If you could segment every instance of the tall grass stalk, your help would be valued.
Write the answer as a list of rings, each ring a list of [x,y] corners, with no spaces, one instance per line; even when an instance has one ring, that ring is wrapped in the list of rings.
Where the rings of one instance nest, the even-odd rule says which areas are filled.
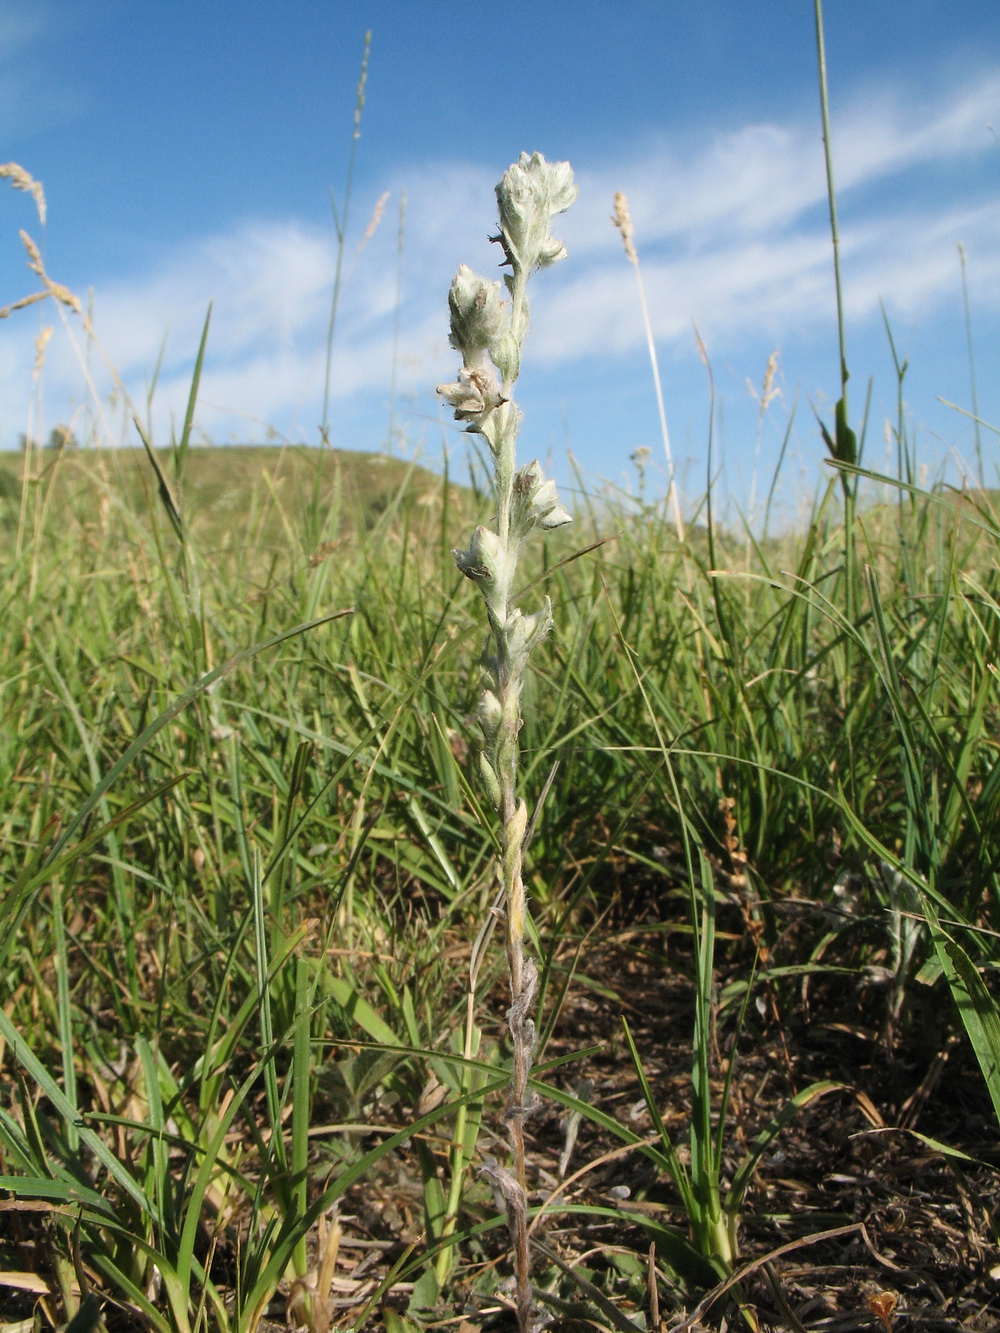
[[[522,154],[497,185],[500,231],[496,238],[510,272],[503,278],[510,302],[501,301],[500,286],[462,265],[450,289],[451,343],[463,356],[458,380],[438,389],[468,430],[484,437],[493,459],[494,527],[477,526],[468,549],[454,552],[458,567],[478,588],[486,607],[490,636],[482,661],[486,682],[476,714],[484,739],[479,771],[500,821],[500,857],[511,1002],[507,1015],[513,1054],[511,1083],[505,1113],[514,1170],[493,1163],[483,1168],[506,1208],[513,1244],[519,1326],[528,1333],[532,1315],[528,1232],[524,1122],[533,1109],[528,1083],[536,1034],[532,1011],[537,982],[537,966],[525,951],[526,897],[522,874],[523,845],[528,825],[528,809],[518,790],[519,733],[522,727],[521,692],[530,652],[547,634],[553,620],[548,598],[540,611],[525,615],[514,604],[514,583],[520,550],[532,532],[553,529],[571,520],[537,461],[516,470],[516,444],[522,416],[512,398],[530,318],[526,290],[532,273],[565,257],[565,247],[548,233],[551,220],[572,204],[578,195],[568,163],[549,164],[538,154]]]
[[[390,385],[389,392],[389,417],[387,431],[387,446],[391,453],[395,448],[397,433],[398,378],[399,364],[400,324],[402,307],[403,265],[407,201],[407,194],[405,188],[400,195],[397,235],[394,308],[393,317]]]
[[[756,518],[756,500],[762,438],[765,418],[769,405],[782,393],[775,383],[778,367],[778,351],[774,350],[769,356],[757,401],[758,409],[754,436],[753,463],[749,496],[747,508],[748,542],[748,562],[749,560],[749,548]],[[761,531],[765,537],[767,532],[766,518]]]
[[[985,479],[983,459],[976,370],[968,286],[967,259],[964,246],[960,242],[958,249],[961,277],[962,300],[970,383],[970,402],[972,413],[976,462],[976,477],[980,488],[985,487]]]
[[[840,242],[829,112],[825,42],[821,0],[814,0],[814,8],[821,118],[835,284],[839,362],[840,396],[836,404],[833,433],[820,421],[823,437],[835,465],[846,464],[839,473],[843,502],[844,526],[844,574],[845,608],[848,621],[854,623],[857,608],[856,537],[857,479],[848,469],[860,464],[860,451],[857,436],[849,424],[848,391],[849,372],[847,364],[846,335],[840,253]],[[845,676],[850,676],[850,658],[848,654]]]
[[[681,510],[667,422],[654,335],[637,250],[634,239],[634,229],[626,195],[618,191],[615,195],[613,222],[620,230],[626,255],[635,274],[643,321],[647,347],[650,359],[656,397],[661,435],[668,469],[668,505],[673,510],[675,528],[679,542],[685,541],[685,530]]]
[[[337,241],[337,254],[325,352],[323,402],[320,429],[321,443],[329,444],[329,406],[334,338],[341,293],[347,228],[352,193],[354,172],[360,132],[361,118],[365,100],[364,94],[372,36],[370,29],[365,35],[363,56],[357,89],[352,134],[342,206],[338,208],[336,197],[331,186],[330,199]]]

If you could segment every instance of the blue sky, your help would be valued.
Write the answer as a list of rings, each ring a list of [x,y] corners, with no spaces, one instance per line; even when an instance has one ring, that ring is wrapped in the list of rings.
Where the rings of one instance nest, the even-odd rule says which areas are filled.
[[[797,399],[782,486],[792,502],[815,486],[823,452],[812,409],[828,414],[838,391],[834,305],[810,0],[596,3],[539,0],[487,8],[438,0],[220,0],[197,7],[181,0],[0,0],[0,160],[17,162],[45,185],[49,219],[42,230],[29,196],[0,188],[0,306],[34,290],[17,233],[23,227],[41,244],[50,276],[93,303],[96,336],[142,409],[162,349],[151,419],[162,443],[181,414],[206,306],[215,301],[197,425],[200,439],[317,441],[326,328],[336,257],[328,188],[342,198],[364,33],[373,32],[333,364],[332,441],[343,448],[385,448],[395,383],[396,450],[437,465],[444,447],[459,467],[468,445],[435,402],[432,388],[456,369],[447,344],[446,291],[458,263],[495,273],[493,184],[523,148],[573,163],[581,198],[560,225],[570,257],[534,281],[534,324],[518,397],[526,413],[522,452],[549,460],[561,482],[574,485],[569,450],[589,485],[635,479],[629,457],[645,446],[660,467],[664,456],[633,274],[609,218],[616,189],[628,194],[656,338],[675,462],[689,503],[705,489],[709,388],[692,329],[698,325],[716,385],[715,462],[737,503],[759,505]],[[879,303],[908,362],[905,396],[930,477],[946,465],[953,480],[976,463],[971,422],[937,399],[972,404],[957,245],[965,246],[981,415],[1000,423],[1000,9],[995,0],[827,0],[826,28],[855,422],[874,376],[866,461],[880,470],[897,392]],[[0,447],[15,447],[20,432],[72,419],[79,435],[132,444],[100,353],[48,302],[0,321]],[[41,380],[41,418],[31,383],[37,333],[54,325]],[[755,394],[774,351],[779,391],[759,423]],[[997,436],[980,432],[988,479],[996,476]],[[357,250],[384,195],[382,218],[359,254]],[[399,263],[401,195],[407,200]]]

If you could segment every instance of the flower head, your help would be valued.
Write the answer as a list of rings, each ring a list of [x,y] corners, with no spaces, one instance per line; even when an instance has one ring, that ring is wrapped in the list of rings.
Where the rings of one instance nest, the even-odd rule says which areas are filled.
[[[573,521],[571,515],[559,504],[554,481],[546,479],[538,461],[534,460],[515,474],[513,486],[512,530],[517,539],[523,539],[534,529],[548,530]]]
[[[500,215],[501,239],[509,261],[524,271],[546,266],[566,257],[563,243],[549,235],[549,225],[553,217],[569,208],[578,195],[570,166],[567,162],[548,163],[542,155],[522,153],[518,161],[507,170],[496,189]]]
[[[504,331],[507,323],[507,312],[500,295],[500,283],[483,278],[463,263],[459,269],[452,283],[448,298],[450,314],[450,341],[452,346],[461,352],[466,366],[477,366],[484,352],[490,350]]]
[[[500,391],[500,386],[493,368],[488,363],[483,362],[473,370],[463,366],[455,383],[438,385],[436,392],[445,399],[453,410],[456,421],[468,422],[467,430],[480,433],[485,418],[496,408],[506,401]]]
[[[490,529],[480,525],[474,531],[468,550],[454,550],[452,554],[461,573],[478,584],[489,602],[491,588],[497,584],[505,594],[509,584],[514,562],[510,550],[502,543],[498,535]]]

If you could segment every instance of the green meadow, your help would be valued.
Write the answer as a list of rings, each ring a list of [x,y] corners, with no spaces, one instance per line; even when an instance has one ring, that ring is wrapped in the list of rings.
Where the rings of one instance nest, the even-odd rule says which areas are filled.
[[[144,452],[86,450],[4,457],[0,851],[4,887],[0,1239],[5,1327],[103,1321],[110,1327],[423,1326],[462,1312],[504,1309],[505,1231],[477,1166],[497,1151],[506,1044],[502,958],[488,937],[497,895],[494,835],[471,764],[483,629],[472,583],[458,573],[450,549],[490,502],[473,488],[395,461],[326,450],[162,451],[159,480]],[[533,550],[524,589],[551,596],[556,624],[525,684],[521,776],[534,816],[524,867],[540,974],[534,1087],[544,1104],[529,1129],[536,1299],[559,1319],[650,1328],[652,1291],[662,1320],[691,1314],[720,1281],[751,1267],[703,1316],[770,1320],[782,1301],[824,1312],[868,1308],[843,1276],[847,1264],[910,1303],[987,1304],[995,1218],[997,840],[998,529],[988,494],[922,494],[902,484],[854,513],[853,620],[848,620],[841,485],[835,477],[800,532],[766,541],[719,529],[706,502],[679,543],[665,505],[595,499]],[[698,1219],[721,1218],[734,1242],[724,1265]],[[890,1251],[923,1276],[896,1280],[871,1257]],[[766,1280],[755,1259],[793,1244]]]
[[[0,459],[0,1333],[265,1333],[269,1330],[615,1330],[620,1333],[1000,1327],[1000,1028],[996,943],[1000,929],[1000,518],[996,491],[916,485],[918,447],[903,405],[885,428],[897,465],[890,477],[866,469],[864,429],[852,430],[838,267],[841,400],[810,432],[825,477],[791,531],[727,522],[728,496],[652,496],[639,453],[635,492],[562,495],[514,446],[520,420],[512,397],[527,327],[527,278],[566,254],[547,226],[576,199],[570,166],[522,154],[498,186],[504,285],[461,268],[448,296],[458,380],[438,390],[481,447],[460,478],[383,455],[300,447],[191,447],[204,337],[180,437],[159,448],[129,407],[143,449],[36,446]],[[24,244],[42,289],[0,312],[55,301],[92,334],[79,299],[50,278],[30,237]],[[12,163],[0,172],[44,209],[40,185]],[[637,275],[627,199],[614,212]]]

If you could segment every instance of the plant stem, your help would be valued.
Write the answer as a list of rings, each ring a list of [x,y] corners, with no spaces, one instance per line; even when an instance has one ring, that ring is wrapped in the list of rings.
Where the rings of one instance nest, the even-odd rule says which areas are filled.
[[[357,91],[351,147],[348,162],[342,215],[338,213],[331,186],[331,204],[338,244],[334,283],[328,327],[325,360],[323,406],[320,432],[322,444],[329,444],[329,405],[333,346],[336,321],[340,298],[346,233],[357,147],[360,136],[361,115],[364,104],[364,92],[372,34],[370,30],[365,33],[363,56]]]
[[[847,414],[847,387],[849,376],[846,360],[846,345],[839,244],[839,234],[833,166],[830,128],[825,48],[822,12],[822,0],[814,0],[821,116],[832,246],[833,252],[837,314],[841,393],[845,418]]]
[[[834,435],[826,437],[835,462],[856,465],[860,461],[857,441],[849,425],[848,396],[849,373],[846,358],[846,340],[837,212],[830,128],[825,46],[821,0],[814,1],[821,117],[833,257],[838,335],[840,397],[835,410]],[[841,470],[839,474],[843,497],[844,545],[844,608],[848,624],[855,625],[857,617],[857,572],[855,525],[856,519],[857,475]],[[852,646],[847,639],[844,650],[845,702],[852,675]]]
[[[685,540],[685,529],[681,511],[666,415],[654,335],[636,247],[634,241],[634,231],[626,197],[619,191],[615,197],[615,215],[612,219],[621,231],[627,257],[633,268],[635,274],[647,346],[651,364],[662,441],[666,458],[668,475],[668,506],[672,509],[678,541],[683,544]]]
[[[985,486],[976,373],[968,288],[966,255],[964,246],[959,242],[958,251],[960,260],[963,307],[970,380],[971,403],[974,427],[975,450],[977,467],[977,478],[980,489]]]
[[[511,1002],[506,1015],[512,1043],[512,1071],[504,1117],[510,1143],[513,1171],[489,1162],[481,1168],[504,1204],[512,1241],[520,1330],[529,1333],[532,1313],[524,1122],[532,1109],[528,1086],[536,1034],[531,1014],[537,983],[537,969],[525,951],[526,901],[522,869],[528,810],[517,789],[522,685],[531,649],[545,636],[552,622],[548,598],[540,611],[526,617],[513,603],[514,577],[521,547],[528,535],[570,522],[570,516],[556,501],[554,483],[545,479],[537,460],[515,471],[520,414],[512,399],[529,318],[525,286],[531,273],[564,257],[565,248],[548,234],[548,222],[571,205],[577,194],[568,163],[549,164],[538,154],[523,154],[497,185],[501,243],[510,272],[504,280],[510,302],[500,300],[500,283],[481,278],[462,265],[449,292],[452,346],[463,354],[458,381],[438,388],[468,429],[485,437],[494,460],[495,529],[477,526],[468,550],[453,552],[460,570],[477,584],[485,604],[489,626],[488,650],[483,662],[488,683],[479,703],[478,718],[484,740],[479,769],[500,821],[500,881],[505,910],[506,946]],[[484,936],[482,931],[473,952],[475,962]]]

